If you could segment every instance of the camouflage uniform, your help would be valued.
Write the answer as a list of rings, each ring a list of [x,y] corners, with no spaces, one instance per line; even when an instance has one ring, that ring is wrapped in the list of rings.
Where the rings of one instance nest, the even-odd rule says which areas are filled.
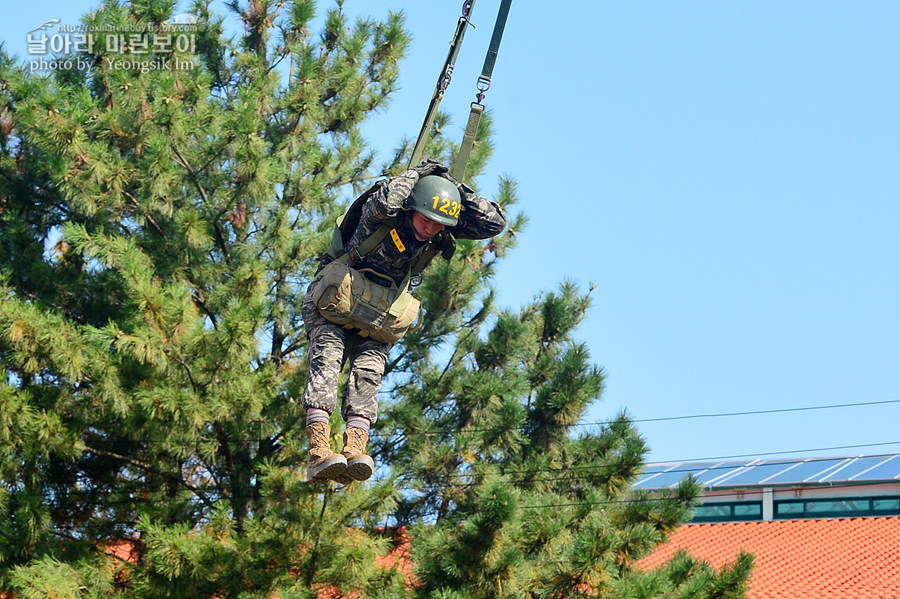
[[[345,421],[351,416],[363,416],[373,423],[377,420],[378,399],[385,363],[392,345],[381,343],[359,335],[357,330],[343,328],[325,319],[311,300],[311,292],[318,281],[318,277],[309,286],[301,311],[309,342],[308,351],[309,377],[302,399],[304,408],[320,408],[331,414],[337,407],[338,378],[346,351],[350,366],[350,376],[341,411]],[[392,279],[399,285],[429,243],[416,239],[409,214],[403,207],[419,177],[431,174],[445,174],[447,168],[430,160],[414,169],[406,171],[397,177],[380,183],[380,187],[363,206],[360,223],[347,245],[350,267],[357,269],[369,268]],[[444,228],[457,239],[486,239],[502,232],[506,224],[505,216],[498,205],[479,196],[466,186],[458,184],[464,206],[458,224]],[[352,250],[375,232],[381,224],[397,216],[396,229],[401,242],[397,244],[390,236],[360,259]],[[319,270],[332,260],[329,256],[321,262]]]

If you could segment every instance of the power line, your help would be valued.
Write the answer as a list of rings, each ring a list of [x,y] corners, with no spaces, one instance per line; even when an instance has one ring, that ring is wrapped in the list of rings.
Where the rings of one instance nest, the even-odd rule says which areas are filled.
[[[501,476],[520,474],[530,477],[519,480],[509,480],[509,484],[522,484],[530,482],[551,482],[559,480],[585,480],[591,477],[591,473],[601,473],[605,470],[614,470],[618,468],[613,463],[594,466],[566,466],[551,468],[517,469],[498,472]],[[696,458],[658,462],[651,464],[683,464],[709,462],[737,457],[756,457],[764,455],[865,448],[869,447],[900,444],[900,441],[838,446],[821,448],[790,450],[779,452]],[[110,504],[129,503],[190,502],[192,497],[168,498],[133,497],[135,498],[111,499],[106,502]],[[845,457],[815,457],[808,458],[778,461],[782,465],[786,465],[848,459]],[[111,495],[113,493],[96,490],[66,490],[61,495],[78,497],[79,496]],[[216,496],[209,500],[257,497],[254,495],[245,497],[233,495],[214,488],[203,490]],[[446,483],[424,484],[428,489],[457,488],[469,486],[472,482]],[[716,464],[703,470],[726,470],[738,467],[743,464]],[[449,477],[474,477],[484,473],[449,472],[442,476]],[[576,476],[569,475],[553,477],[535,478],[534,474],[545,473],[560,473],[573,472]],[[31,496],[49,499],[56,497],[56,492],[49,491],[35,495],[15,493],[20,496]],[[884,484],[884,481],[861,481],[846,484],[854,486],[860,486],[868,484]],[[692,468],[679,469],[675,468],[665,473],[694,472]],[[865,457],[887,457],[892,454],[880,454]],[[830,486],[837,486],[844,483],[837,483]],[[583,472],[582,476],[576,475]],[[196,492],[191,492],[196,497]]]
[[[641,496],[617,500],[594,502],[594,504],[611,503],[625,503],[638,502],[646,500],[671,500],[672,497],[655,497],[651,494],[667,491],[671,491],[672,487],[648,489],[630,489],[642,494]],[[416,493],[433,493],[448,489],[464,489],[473,485],[474,481],[469,483],[461,482],[440,482],[423,484],[420,489],[413,488],[409,490]],[[588,479],[585,477],[573,477],[560,476],[540,478],[530,477],[519,480],[503,481],[513,485],[517,485],[536,482],[541,483],[550,483],[563,480],[569,482]],[[837,481],[828,483],[828,488],[840,488],[880,486],[890,482],[882,480],[868,480],[864,481]],[[726,499],[730,497],[740,497],[746,495],[748,491],[747,487],[742,489],[726,492],[716,489],[715,499]],[[591,502],[578,504],[579,505],[589,505]],[[548,505],[543,507],[553,507]]]
[[[556,507],[567,507],[605,505],[621,505],[645,503],[657,503],[679,501],[678,497],[671,495],[653,495],[651,491],[665,491],[656,489],[638,496],[626,497],[618,499],[604,499],[593,501],[576,501],[561,503],[527,505],[520,505],[520,509],[532,509]],[[169,497],[151,498],[117,498],[104,503],[98,502],[85,502],[91,505],[101,508],[105,505],[126,505],[184,503],[184,500]],[[881,481],[862,481],[860,482],[841,482],[829,485],[829,488],[867,487],[883,485]],[[747,497],[747,489],[718,493],[713,497],[717,500],[741,499]],[[435,484],[426,486],[421,490],[416,491],[422,493],[442,490],[449,488],[463,488],[469,485],[455,484]],[[219,498],[223,500],[229,500],[238,499],[242,500],[259,498],[253,495],[230,495]],[[702,505],[703,496],[699,495],[692,501],[697,505]],[[36,497],[41,497],[41,494],[23,494],[19,496]],[[128,523],[130,522],[110,520],[106,523]]]
[[[900,403],[900,399],[888,400],[798,407],[749,411],[693,414],[651,418],[629,419],[632,424],[711,418],[735,417],[811,411],[844,408],[851,408]],[[439,427],[435,430],[427,431],[408,431],[386,432],[373,429],[369,434],[371,439],[380,438],[387,439],[397,434],[406,437],[417,436],[429,436],[447,434],[494,432],[509,430],[510,427],[500,427],[456,429],[449,427]],[[558,424],[559,427],[581,427],[604,426],[619,422],[614,419],[594,422]],[[134,439],[112,438],[117,443],[172,443],[166,439]],[[230,440],[236,443],[272,441],[274,437],[280,437],[283,432],[272,437],[236,438]],[[189,447],[213,439],[209,438],[200,439],[193,443],[185,443],[184,447]]]
[[[748,454],[739,454],[723,456],[717,456],[702,458],[695,458],[679,460],[669,460],[653,463],[683,463],[713,461],[718,460],[756,457],[782,455],[787,454],[804,453],[824,451],[830,451],[846,449],[853,449],[874,447],[900,444],[900,441],[886,442],[824,447],[820,448],[812,448],[771,452],[764,452]]]
[[[652,422],[671,421],[691,419],[724,417],[743,416],[796,412],[819,410],[854,407],[858,407],[900,403],[900,399],[896,400],[891,400],[851,403],[836,404],[812,406],[763,410],[736,412],[700,414],[642,419],[635,419],[634,422]]]
[[[706,413],[652,418],[630,419],[631,423],[647,423],[686,420],[694,419],[748,416],[810,411],[844,408],[850,408],[900,403],[900,399],[890,400],[850,403],[822,405],[749,411],[714,413]],[[557,426],[572,427],[607,426],[619,420],[606,420],[596,422],[561,424]],[[407,436],[420,435],[437,435],[446,433],[452,429],[443,429],[435,431],[409,431],[402,433]],[[468,433],[481,432],[494,432],[508,429],[505,427],[494,427],[492,428],[471,428],[463,430],[451,431]],[[379,431],[371,431],[370,436],[386,436]]]
[[[652,502],[659,502],[678,501],[678,497],[666,496],[661,497],[644,496],[630,498],[605,500],[536,505],[521,505],[520,509],[532,509],[558,507],[592,506],[599,505],[624,504]],[[718,493],[713,497],[717,500],[739,500],[747,497],[747,490],[724,493]],[[844,483],[836,483],[828,488],[862,487],[880,485],[884,483],[874,482]],[[698,496],[694,501],[694,507],[715,505],[715,502],[706,503],[702,502],[702,496]],[[836,499],[851,499],[843,496]],[[822,499],[834,499],[830,497]]]
[[[500,475],[533,475],[541,473],[563,473],[569,471],[576,473],[584,473],[582,477],[562,476],[551,478],[534,478],[521,481],[526,483],[530,480],[543,482],[557,480],[576,480],[589,478],[593,473],[602,473],[607,470],[615,471],[617,467],[613,464],[602,464],[594,466],[589,465],[507,470],[499,472]],[[762,453],[731,456],[708,457],[648,463],[644,466],[652,466],[662,464],[684,464],[714,462],[726,459],[740,457],[757,457],[770,454]],[[900,441],[856,445],[836,446],[821,448],[804,449],[776,452],[772,454],[803,453],[817,451],[828,451],[842,449],[855,449],[868,447],[900,444]],[[789,465],[840,460],[855,456],[834,457],[830,456],[777,461],[781,465]],[[718,464],[704,468],[703,471],[718,470],[728,470],[746,466],[742,461],[728,464]],[[442,476],[466,478],[474,476],[481,473],[467,472],[451,472]],[[664,472],[669,473],[686,473],[695,472],[696,468],[675,468]],[[879,457],[888,457],[893,454],[882,454],[864,457],[874,458]]]
[[[894,441],[860,444],[844,445],[765,452],[712,456],[674,460],[662,460],[645,463],[645,465],[670,464],[683,464],[713,462],[724,460],[744,458],[757,458],[767,456],[772,456],[853,449],[861,449],[894,445],[900,445],[900,440]],[[520,473],[561,472],[567,470],[586,470],[608,468],[615,468],[610,465],[600,465],[598,466],[567,466],[527,469],[508,470],[501,472],[502,475]],[[829,456],[827,457],[804,458],[797,460],[782,460],[779,462],[785,465],[818,461],[841,459],[849,456]],[[446,473],[446,476],[466,477],[473,474],[462,472]],[[733,463],[732,465],[711,467],[711,469],[736,467]],[[685,472],[694,471],[689,469]]]
[[[650,422],[753,415],[857,407],[900,403],[900,400],[877,401],[811,406],[779,409],[721,413],[697,414],[634,420],[631,422]],[[660,461],[655,463],[685,464],[744,458],[753,458],[793,454],[877,447],[900,444],[900,440],[887,442],[847,445],[766,452],[712,456]],[[543,468],[502,471],[500,475],[521,474],[532,476],[539,473],[555,472],[561,474],[567,471],[589,474],[594,471],[601,471],[605,468],[615,469],[615,465],[601,465],[599,466],[569,466],[554,468]],[[838,458],[828,457],[826,458],[807,458],[800,460],[782,460],[783,465],[808,462],[818,459],[825,460],[833,460]],[[569,475],[552,478],[529,479],[534,482],[551,482],[555,480],[579,480]],[[446,477],[471,477],[477,473],[453,472],[445,474]],[[568,426],[587,426],[609,424],[616,421],[607,421],[603,422],[574,424]],[[402,435],[431,434],[441,434],[437,432],[425,432],[407,431]],[[498,428],[488,429],[469,429],[463,432],[489,431],[506,430]],[[734,465],[720,466],[722,469],[734,467]],[[509,481],[515,483],[523,483],[528,481]],[[373,436],[378,436],[378,431],[373,431]],[[685,469],[684,472],[689,472],[693,469]],[[132,442],[143,442],[136,440],[128,440]],[[72,494],[79,494],[76,492],[68,491]],[[134,497],[134,501],[142,500]],[[130,497],[124,502],[130,502]]]

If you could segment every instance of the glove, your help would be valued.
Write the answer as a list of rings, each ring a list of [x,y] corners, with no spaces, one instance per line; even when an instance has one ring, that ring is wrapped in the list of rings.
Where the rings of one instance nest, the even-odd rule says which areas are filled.
[[[464,183],[454,181],[460,193],[462,200],[465,201],[476,195],[474,189]]]
[[[416,170],[410,169],[403,172],[398,176],[388,180],[386,184],[388,200],[391,205],[398,206],[403,209],[408,209],[409,197],[413,188],[419,179],[419,175]]]
[[[449,231],[442,231],[440,234],[439,247],[442,257],[448,261],[453,257],[456,249],[456,240]]]
[[[449,173],[449,167],[433,159],[425,159],[413,168],[419,175],[421,177],[432,175],[444,175]]]

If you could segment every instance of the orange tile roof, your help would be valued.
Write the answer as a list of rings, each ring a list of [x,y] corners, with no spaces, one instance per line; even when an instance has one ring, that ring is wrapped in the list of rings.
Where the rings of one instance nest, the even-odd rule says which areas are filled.
[[[392,539],[392,545],[385,556],[375,556],[375,565],[383,569],[388,570],[396,567],[404,576],[408,589],[417,584],[417,580],[413,571],[414,567],[411,559],[409,534],[406,525],[394,528],[388,527],[379,529],[382,534],[389,534]],[[359,599],[360,593],[356,592],[348,594],[342,594],[337,588],[329,586],[317,589],[317,599]],[[276,596],[271,599],[278,599]]]
[[[751,575],[747,599],[900,599],[900,517],[871,518],[698,524],[681,525],[670,537],[668,542],[660,546],[649,556],[638,562],[639,567],[651,570],[671,558],[680,547],[715,567],[734,561],[741,548],[755,555],[754,569]]]

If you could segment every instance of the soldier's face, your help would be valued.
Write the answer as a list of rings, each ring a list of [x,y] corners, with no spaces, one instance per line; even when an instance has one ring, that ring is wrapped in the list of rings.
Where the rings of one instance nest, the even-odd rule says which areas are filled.
[[[416,211],[412,211],[412,225],[415,236],[418,241],[425,241],[437,234],[444,228],[444,225],[428,218],[422,214]]]

